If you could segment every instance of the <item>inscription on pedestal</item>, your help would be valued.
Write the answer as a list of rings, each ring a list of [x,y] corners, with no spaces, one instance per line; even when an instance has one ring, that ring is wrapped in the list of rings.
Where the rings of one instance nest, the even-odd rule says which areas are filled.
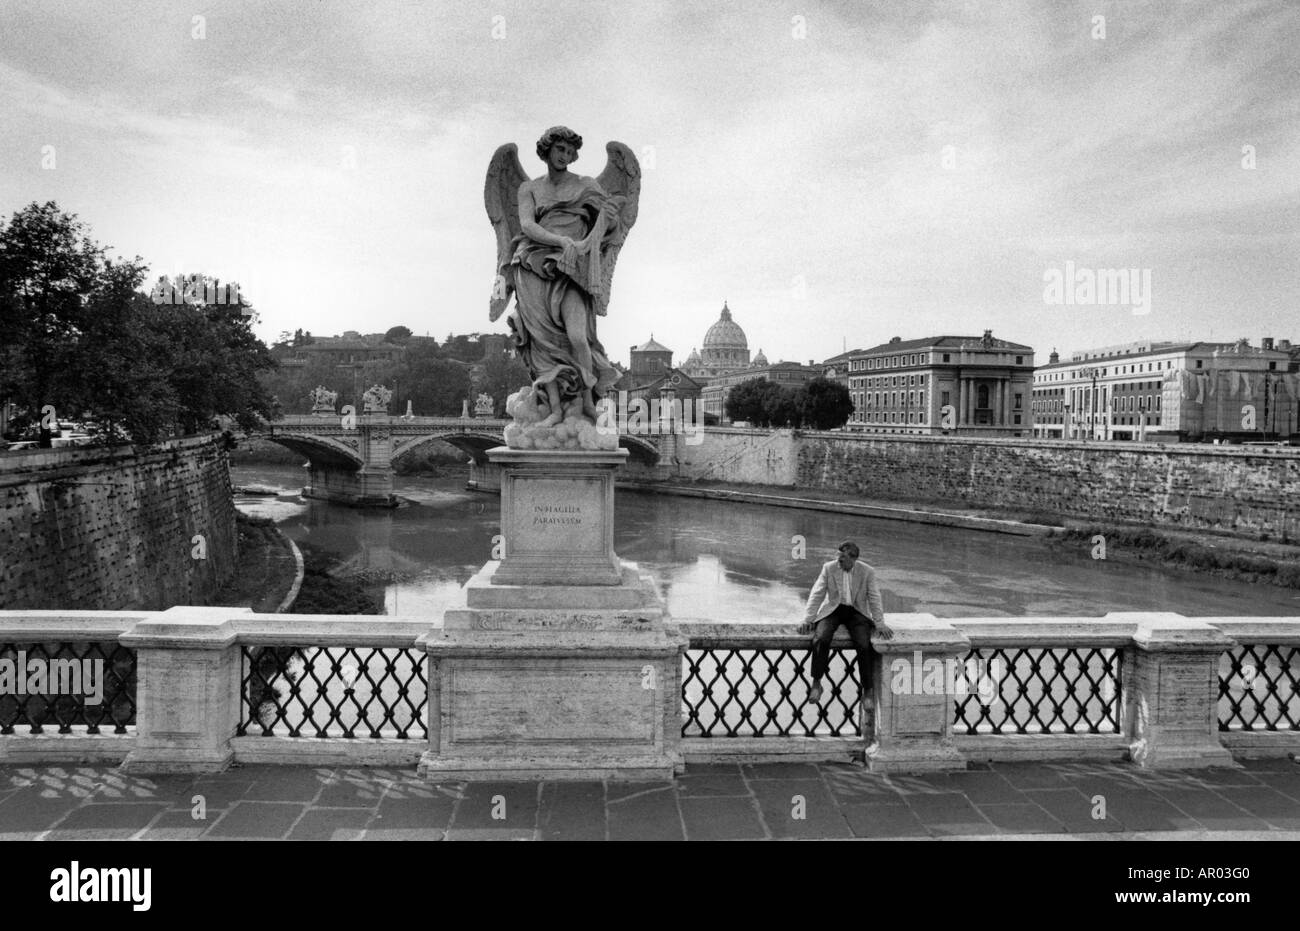
[[[1193,665],[1180,664],[1162,664],[1158,674],[1158,694],[1159,722],[1163,727],[1208,728],[1214,711],[1214,704],[1206,702],[1205,697],[1214,686],[1207,664],[1198,663]]]
[[[507,555],[547,552],[569,552],[600,553],[603,543],[599,506],[603,490],[598,479],[563,480],[531,478],[523,481],[516,479],[512,490],[515,496],[514,531],[513,539],[509,541]]]

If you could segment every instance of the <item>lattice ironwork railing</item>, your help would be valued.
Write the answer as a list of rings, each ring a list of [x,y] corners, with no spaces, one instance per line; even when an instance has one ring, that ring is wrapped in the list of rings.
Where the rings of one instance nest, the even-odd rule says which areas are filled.
[[[820,704],[809,704],[811,653],[805,640],[798,648],[691,647],[684,656],[682,686],[683,737],[861,736],[858,717],[860,688],[854,648],[832,646]]]
[[[78,732],[126,734],[134,730],[136,710],[136,652],[115,642],[51,641],[43,642],[0,642],[0,735],[23,733],[38,735],[53,727],[59,735]]]
[[[958,683],[954,705],[954,733],[967,735],[1036,734],[1116,734],[1121,732],[1122,649],[1077,647],[972,648],[961,664],[955,664],[953,679]]]
[[[379,648],[324,646],[296,647],[249,646],[242,646],[241,711],[236,736],[261,736],[428,739],[426,712],[428,693],[424,651],[418,648],[388,647]]]
[[[1300,647],[1262,644],[1240,644],[1220,654],[1218,719],[1220,731],[1263,731],[1300,730]]]

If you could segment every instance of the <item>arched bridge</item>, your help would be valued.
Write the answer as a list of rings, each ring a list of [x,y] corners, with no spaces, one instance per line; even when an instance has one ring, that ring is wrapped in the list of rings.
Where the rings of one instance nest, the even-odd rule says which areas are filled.
[[[510,422],[502,419],[449,417],[406,417],[372,413],[359,415],[322,415],[290,416],[270,423],[260,435],[303,455],[308,461],[310,476],[304,495],[353,505],[368,506],[394,506],[393,465],[429,442],[443,441],[463,451],[470,457],[471,482],[482,488],[500,487],[494,480],[495,468],[487,461],[486,450],[504,444],[503,428]],[[632,460],[654,466],[659,460],[658,437],[620,436],[620,446],[628,449]]]

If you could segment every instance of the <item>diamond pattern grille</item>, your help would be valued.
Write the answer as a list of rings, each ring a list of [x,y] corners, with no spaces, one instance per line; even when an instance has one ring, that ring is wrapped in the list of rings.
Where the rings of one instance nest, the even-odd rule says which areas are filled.
[[[424,651],[417,648],[288,647],[243,646],[242,657],[241,719],[235,734],[261,736],[428,739],[426,712],[428,693]]]
[[[136,652],[113,642],[60,641],[39,643],[0,642],[0,659],[7,669],[12,663],[15,678],[12,689],[6,688],[0,696],[0,735],[23,734],[38,735],[53,727],[58,734],[69,734],[82,728],[86,734],[126,734],[134,730],[136,709]],[[43,687],[34,678],[19,675],[20,652],[22,662],[29,672],[34,672],[33,661],[46,671]],[[85,694],[95,682],[102,682],[102,700],[96,704],[87,703],[96,696]],[[92,682],[84,679],[87,659],[91,662]],[[24,694],[19,693],[19,678],[28,679]],[[45,694],[32,694],[30,689],[37,685]],[[78,667],[74,677],[72,663]]]
[[[1237,645],[1221,654],[1219,665],[1219,687],[1218,718],[1220,731],[1263,731],[1300,730],[1300,694],[1296,691],[1300,680],[1300,648],[1265,644]]]
[[[861,736],[857,714],[860,692],[855,649],[832,647],[820,705],[809,704],[811,653],[806,645],[796,649],[752,649],[717,647],[687,649],[683,662],[682,693],[683,737],[839,736]]]
[[[972,648],[961,665],[955,667],[954,681],[960,683],[954,703],[954,733],[970,735],[999,734],[1085,734],[1120,733],[1122,650],[1115,648],[1024,648]]]

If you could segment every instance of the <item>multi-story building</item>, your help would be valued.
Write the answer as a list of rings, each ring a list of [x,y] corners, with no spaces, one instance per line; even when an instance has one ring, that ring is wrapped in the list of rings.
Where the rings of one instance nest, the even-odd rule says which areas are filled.
[[[669,387],[673,389],[677,400],[698,402],[701,394],[702,384],[672,365],[672,350],[657,342],[651,333],[651,339],[639,346],[630,347],[630,368],[620,376],[613,386],[615,392],[626,391],[629,402],[639,399],[651,400],[658,398],[662,389]]]
[[[708,384],[704,387],[701,395],[704,414],[716,415],[721,423],[729,422],[726,412],[726,401],[732,389],[742,382],[757,379],[775,382],[794,389],[823,374],[823,368],[811,360],[806,366],[796,362],[781,361],[771,364],[755,365],[721,376],[710,379]]]
[[[1048,364],[1036,370],[1032,401],[1036,437],[1111,440],[1180,441],[1222,438],[1244,440],[1296,434],[1298,401],[1300,397],[1300,373],[1292,370],[1295,359],[1289,341],[1266,338],[1255,348],[1244,339],[1231,343],[1203,342],[1140,341],[1076,352],[1065,362],[1053,351]]]
[[[903,341],[900,336],[875,347],[848,353],[848,386],[856,409],[845,429],[884,433],[943,434],[1019,437],[1031,435],[1032,417],[1029,404],[1034,370],[1033,350],[1029,346],[998,339],[987,329],[982,336],[937,336]]]
[[[395,360],[404,352],[402,346],[386,342],[382,333],[363,337],[358,331],[347,331],[340,337],[316,337],[308,344],[284,348],[280,358],[281,364],[287,366],[302,366],[314,361],[324,360],[339,365],[354,365],[379,360]]]

